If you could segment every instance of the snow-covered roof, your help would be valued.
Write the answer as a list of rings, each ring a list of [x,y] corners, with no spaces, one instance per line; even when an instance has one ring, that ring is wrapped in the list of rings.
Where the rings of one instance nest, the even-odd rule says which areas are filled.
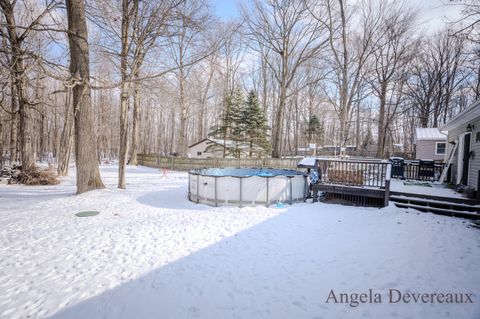
[[[452,119],[445,124],[441,129],[443,131],[448,131],[460,126],[463,125],[467,126],[466,124],[470,122],[475,120],[476,118],[480,117],[480,101],[475,101],[471,106],[467,108]]]
[[[442,133],[438,128],[416,128],[415,139],[415,141],[422,140],[433,140],[431,141],[438,140],[446,140],[446,134]]]
[[[201,143],[205,142],[208,144],[215,144],[229,148],[235,147],[239,149],[248,149],[250,148],[250,144],[245,142],[238,141],[238,142],[230,140],[226,140],[211,138],[206,138],[202,140],[193,144],[189,145],[188,148],[191,148]],[[255,144],[253,144],[253,149],[262,149],[261,147]]]

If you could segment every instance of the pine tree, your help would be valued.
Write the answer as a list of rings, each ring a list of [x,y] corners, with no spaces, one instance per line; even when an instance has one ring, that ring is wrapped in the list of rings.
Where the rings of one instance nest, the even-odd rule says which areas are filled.
[[[243,131],[244,141],[249,144],[249,156],[252,157],[253,145],[258,146],[262,148],[268,153],[270,146],[267,139],[268,126],[262,110],[260,108],[257,95],[252,89],[249,93],[241,118],[241,123],[243,123]]]
[[[306,135],[307,135],[307,139],[309,143],[315,142],[315,143],[319,142],[320,144],[323,140],[324,131],[323,128],[316,114],[312,115],[307,124]]]
[[[375,144],[374,143],[373,137],[370,126],[367,131],[367,133],[362,144],[362,146],[363,150],[367,150],[369,145]]]
[[[218,139],[223,140],[223,157],[230,155],[236,157],[240,157],[240,152],[238,145],[243,141],[244,125],[242,117],[244,105],[245,104],[242,92],[237,88],[232,94],[225,97],[225,109],[223,113],[222,120],[220,124],[211,128],[211,130],[208,136]],[[212,148],[216,147],[216,143],[208,145],[207,150],[211,150]],[[227,141],[233,141],[234,145],[227,144]]]

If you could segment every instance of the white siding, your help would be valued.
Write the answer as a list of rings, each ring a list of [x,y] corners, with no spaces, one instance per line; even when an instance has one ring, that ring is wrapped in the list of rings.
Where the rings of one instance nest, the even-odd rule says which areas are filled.
[[[470,159],[469,171],[469,175],[468,186],[477,189],[478,173],[480,170],[480,140],[478,143],[476,140],[476,136],[477,132],[480,132],[480,117],[478,117],[470,123],[474,124],[475,128],[472,133],[471,140],[471,149],[474,153],[474,157]],[[466,123],[448,132],[448,142],[453,141],[458,142],[459,136],[462,134],[466,133]],[[453,161],[454,165],[452,172],[452,176],[455,182],[458,171],[457,167],[458,151],[458,147]],[[453,146],[452,144],[448,143],[447,146],[447,156],[449,155]]]
[[[189,157],[194,158],[207,158],[218,157],[222,155],[220,154],[215,154],[214,150],[207,152],[206,151],[206,150],[208,146],[207,141],[202,141],[204,142],[199,143],[188,149]],[[199,151],[202,154],[198,155]]]
[[[415,158],[418,159],[424,159],[443,160],[445,157],[445,155],[436,155],[435,153],[436,143],[439,142],[447,142],[444,140],[418,140],[416,144],[416,151]]]
[[[477,189],[478,181],[478,176],[480,169],[480,141],[476,142],[476,135],[480,130],[480,116],[474,121],[475,128],[472,133],[471,140],[471,148],[474,153],[474,157],[470,159],[469,176],[468,186]]]

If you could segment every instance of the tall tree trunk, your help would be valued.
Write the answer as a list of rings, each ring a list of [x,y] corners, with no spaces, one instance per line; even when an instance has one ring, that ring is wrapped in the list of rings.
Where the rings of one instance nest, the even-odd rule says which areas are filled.
[[[132,129],[132,138],[131,145],[130,158],[129,165],[138,165],[137,160],[137,154],[139,139],[139,130],[140,122],[141,106],[140,85],[138,82],[134,82],[133,86],[134,86],[133,116]]]
[[[200,103],[200,114],[198,122],[197,131],[197,142],[206,136],[205,127],[206,129],[206,106],[209,92],[215,69],[211,67],[205,90],[203,93]]]
[[[185,92],[184,87],[185,77],[183,67],[183,62],[182,57],[183,53],[180,47],[179,78],[179,97],[180,111],[181,109],[180,116],[180,130],[179,143],[179,147],[178,151],[181,156],[186,156],[187,146],[187,131],[186,133],[187,127],[188,111],[187,104],[185,101]]]
[[[134,66],[133,72],[133,80],[134,78],[133,87],[134,92],[133,111],[132,134],[130,157],[129,165],[137,165],[137,153],[139,141],[139,135],[141,115],[142,110],[141,107],[141,91],[139,79],[140,74],[140,70],[142,66],[145,55],[143,48],[143,43],[139,43],[137,49],[136,62]]]
[[[129,4],[129,0],[123,0],[122,5],[122,15],[121,38],[121,80],[120,105],[120,134],[119,157],[119,171],[118,188],[125,189],[126,187],[125,176],[125,172],[128,150],[128,105],[129,99],[128,69],[127,71],[128,63],[128,35],[130,18],[128,10]]]
[[[17,101],[15,91],[15,87],[12,79],[11,92],[11,112],[10,141],[10,163],[17,162],[18,158],[18,151],[17,147],[18,143],[18,116]]]
[[[17,91],[19,99],[19,111],[20,127],[19,125],[20,133],[20,143],[21,149],[20,151],[22,163],[22,169],[27,170],[31,169],[35,167],[35,155],[34,151],[32,138],[31,133],[31,112],[29,109],[26,99],[26,93],[24,87],[23,80],[16,80]],[[23,73],[23,65],[20,69],[22,70],[19,74]]]
[[[283,128],[283,123],[285,110],[286,106],[287,90],[287,62],[286,53],[283,53],[282,61],[282,71],[280,87],[279,105],[275,115],[275,119],[273,132],[272,149],[272,158],[281,158],[282,154]]]
[[[385,154],[385,141],[386,137],[385,122],[386,95],[387,84],[384,80],[380,84],[380,92],[379,119],[377,133],[377,151],[376,156],[379,158],[383,158]]]
[[[66,0],[68,24],[68,34],[70,53],[70,72],[72,77],[79,82],[72,88],[75,122],[75,145],[77,194],[83,193],[91,190],[104,188],[99,172],[94,134],[93,111],[91,103],[89,65],[89,54],[88,35],[85,14],[85,5],[84,0]]]
[[[66,91],[65,120],[61,136],[60,147],[58,158],[57,172],[59,176],[64,176],[68,175],[69,161],[73,144],[74,132],[74,128],[73,117],[74,117],[72,104],[70,103],[71,96],[70,88],[67,88]]]
[[[356,121],[356,123],[355,142],[357,154],[360,150],[361,139],[360,128],[361,124],[360,115],[360,103],[357,104]]]
[[[3,167],[4,161],[4,146],[3,129],[3,123],[0,122],[0,167]]]

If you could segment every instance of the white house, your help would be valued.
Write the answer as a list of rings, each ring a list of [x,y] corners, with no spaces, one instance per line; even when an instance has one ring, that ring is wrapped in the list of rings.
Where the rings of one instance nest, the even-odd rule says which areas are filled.
[[[442,127],[442,131],[448,131],[447,158],[456,145],[456,151],[453,155],[452,178],[454,183],[463,185],[478,191],[478,186],[480,182],[480,101],[477,101],[448,122]]]
[[[446,152],[447,135],[443,133],[437,128],[416,128],[414,141],[415,147],[415,158],[418,159],[444,160]]]
[[[223,140],[211,138],[206,138],[188,146],[187,156],[191,158],[218,158],[223,157],[224,148],[228,149],[227,153],[227,157],[232,157],[232,151],[237,149],[240,157],[248,157],[250,152],[250,145],[247,143],[228,140]],[[256,145],[252,145],[252,157],[258,157],[264,154],[264,149]]]

